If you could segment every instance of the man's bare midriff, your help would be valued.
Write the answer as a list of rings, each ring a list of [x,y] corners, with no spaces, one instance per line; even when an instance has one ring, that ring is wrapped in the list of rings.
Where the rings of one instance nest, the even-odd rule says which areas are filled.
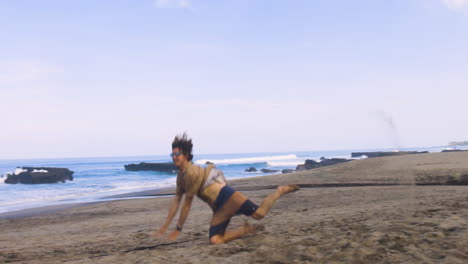
[[[218,196],[220,191],[226,184],[224,183],[214,182],[206,187],[200,194],[199,197],[204,201],[211,207],[212,207]]]

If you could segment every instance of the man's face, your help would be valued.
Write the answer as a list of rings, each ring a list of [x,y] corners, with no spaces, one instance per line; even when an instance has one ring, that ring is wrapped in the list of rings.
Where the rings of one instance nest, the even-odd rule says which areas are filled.
[[[174,163],[178,168],[184,161],[187,161],[187,159],[186,157],[179,148],[173,148],[172,153],[171,155]]]

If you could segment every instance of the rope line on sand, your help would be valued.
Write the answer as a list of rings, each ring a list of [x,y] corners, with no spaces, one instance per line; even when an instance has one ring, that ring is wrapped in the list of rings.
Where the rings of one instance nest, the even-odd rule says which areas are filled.
[[[199,239],[193,239],[191,240],[180,241],[178,242],[164,243],[156,245],[150,246],[146,246],[138,247],[131,249],[123,251],[122,252],[126,253],[134,251],[138,251],[142,250],[151,249],[157,248],[162,246],[166,246],[183,243],[190,242],[198,240]]]
[[[328,188],[351,187],[373,187],[396,186],[463,186],[463,184],[457,184],[455,183],[451,184],[443,183],[445,184],[439,183],[416,183],[412,184],[406,183],[327,183],[323,184],[294,184],[302,188]],[[277,185],[270,185],[266,186],[242,186],[235,188],[236,190],[243,191],[275,189],[279,186]]]
[[[401,185],[403,184],[389,183],[326,183],[324,184],[294,184],[302,188],[321,188],[342,187],[358,187],[379,186],[394,186]],[[235,189],[241,191],[260,190],[275,189],[279,186],[277,185],[268,185],[266,186],[241,186]]]
[[[91,256],[88,256],[88,258],[94,258],[108,256],[112,254],[122,252],[122,253],[126,253],[134,251],[138,251],[142,250],[153,249],[158,248],[163,246],[167,246],[184,243],[191,242],[198,240],[200,239],[191,239],[193,240],[188,240],[180,241],[176,242],[164,243],[159,244],[150,246],[142,246],[126,250],[120,251],[116,251],[110,252],[103,254]],[[73,261],[71,260],[66,260],[69,261]],[[74,259],[77,260],[79,259]]]
[[[325,183],[323,184],[294,184],[302,188],[329,188],[352,187],[374,187],[395,186],[462,186],[466,184],[448,183]],[[280,185],[267,185],[263,186],[238,186],[240,187],[233,186],[235,190],[242,191],[249,191],[264,190],[275,189]],[[172,192],[167,192],[162,194],[151,194],[137,195],[140,196],[151,196],[155,197],[162,196],[170,196],[176,194]]]
[[[350,187],[360,187],[383,186],[397,186],[412,185],[410,186],[419,185],[426,185],[424,184],[411,184],[389,183],[325,183],[323,184],[294,184],[302,188],[317,188]],[[280,185],[267,185],[263,186],[238,186],[240,187],[233,186],[236,190],[241,191],[267,190],[271,189],[275,189]],[[166,193],[149,194],[137,195],[140,196],[152,196],[154,197],[175,195],[175,192],[164,192]],[[438,183],[433,185],[439,185]]]

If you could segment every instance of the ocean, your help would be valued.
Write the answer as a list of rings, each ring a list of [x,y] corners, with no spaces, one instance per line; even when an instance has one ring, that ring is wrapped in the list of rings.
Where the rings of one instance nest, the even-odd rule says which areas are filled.
[[[0,179],[0,213],[38,207],[71,203],[90,202],[103,200],[105,196],[134,192],[152,189],[175,186],[176,174],[146,171],[136,172],[125,171],[124,165],[129,163],[150,162],[172,162],[168,154],[163,156],[114,157],[82,158],[48,159],[10,160],[0,160],[0,175],[14,171],[16,167],[29,166],[54,167],[64,167],[74,171],[74,180],[63,183],[47,184],[4,184],[5,176]],[[393,149],[375,149],[369,150],[352,150],[265,153],[223,154],[214,154],[194,155],[194,163],[205,166],[206,161],[214,162],[217,168],[221,169],[228,180],[233,179],[273,174],[260,172],[261,168],[276,169],[280,170],[294,168],[299,164],[303,164],[306,159],[313,159],[319,161],[321,157],[334,158],[332,157],[351,158],[351,152],[364,151],[389,151]],[[420,147],[418,148],[401,148],[400,150],[410,150],[438,152],[446,147]],[[249,167],[256,167],[259,172],[244,172]]]

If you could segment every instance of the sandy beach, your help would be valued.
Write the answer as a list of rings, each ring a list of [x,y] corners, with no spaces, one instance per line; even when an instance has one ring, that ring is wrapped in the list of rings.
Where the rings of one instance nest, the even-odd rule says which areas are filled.
[[[257,204],[279,184],[300,184],[302,188],[298,192],[286,195],[277,202],[268,216],[260,221],[266,226],[265,230],[223,245],[208,245],[208,230],[212,210],[199,199],[195,200],[181,236],[175,241],[152,237],[151,232],[161,226],[166,216],[171,197],[150,195],[172,194],[173,190],[157,190],[140,193],[150,198],[121,200],[30,210],[0,214],[0,263],[451,263],[468,263],[468,187],[465,181],[468,176],[468,152],[435,153],[356,160],[338,165],[305,171],[230,181],[231,185],[242,191]],[[241,226],[246,219],[253,223],[257,221],[238,215],[231,222],[230,228]]]

